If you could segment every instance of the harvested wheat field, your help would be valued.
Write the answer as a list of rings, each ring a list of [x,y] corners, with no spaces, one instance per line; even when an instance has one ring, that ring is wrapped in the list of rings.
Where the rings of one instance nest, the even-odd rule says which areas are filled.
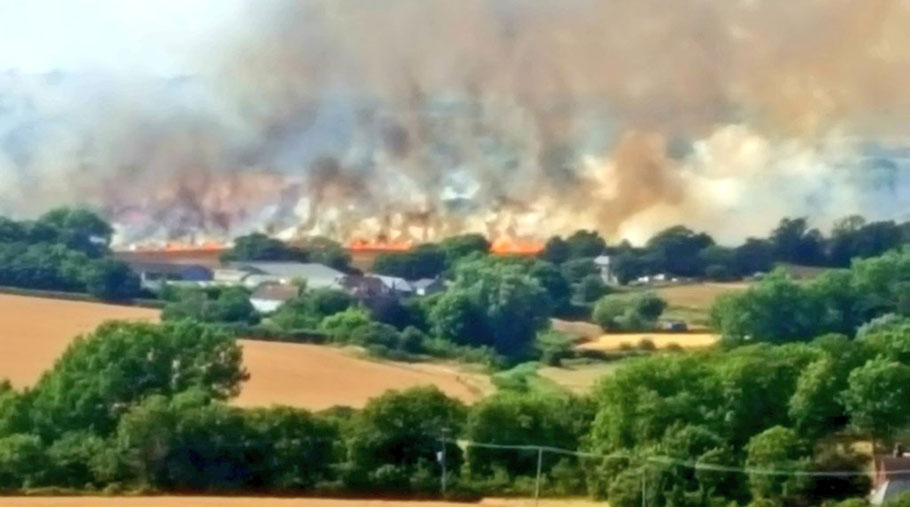
[[[156,321],[159,311],[145,308],[110,305],[97,303],[0,294],[0,373],[0,379],[8,378],[15,387],[22,387],[34,384],[43,372],[50,367],[75,336],[92,330],[106,320],[118,319]]]
[[[235,403],[242,406],[257,406],[281,404],[317,410],[337,405],[360,407],[369,399],[389,389],[404,389],[419,385],[433,384],[448,394],[468,402],[474,401],[490,390],[489,379],[484,375],[463,372],[453,366],[438,364],[412,364],[372,361],[359,358],[344,350],[325,346],[241,340],[244,350],[244,363],[251,376]],[[120,319],[153,321],[158,319],[158,310],[84,302],[6,295],[0,296],[0,379],[7,378],[17,387],[33,385],[78,334],[91,331],[106,320]]]
[[[389,389],[405,389],[414,386],[432,384],[448,394],[467,402],[474,401],[490,390],[486,375],[465,373],[452,366],[436,364],[416,364],[373,361],[359,358],[344,350],[326,346],[242,340],[245,364],[250,373],[250,378],[244,385],[235,403],[242,406],[256,406],[283,404],[318,410],[337,405],[361,407],[370,399]]]
[[[486,499],[478,503],[429,502],[419,501],[351,500],[322,499],[253,498],[209,497],[163,497],[5,497],[0,500],[5,507],[163,507],[355,507],[359,506],[376,507],[461,507],[472,505],[483,507],[521,507],[535,505],[533,500],[515,500]],[[539,507],[590,507],[606,504],[579,500],[540,500]]]
[[[646,339],[651,341],[659,350],[675,344],[687,349],[694,348],[704,348],[714,345],[718,340],[718,336],[711,333],[616,333],[614,334],[605,334],[595,340],[579,345],[580,349],[610,351],[619,350],[626,347],[637,347],[642,340]]]
[[[718,296],[725,293],[742,291],[748,288],[751,284],[744,282],[720,283],[705,282],[704,283],[670,286],[655,289],[656,293],[667,302],[670,307],[709,308]]]

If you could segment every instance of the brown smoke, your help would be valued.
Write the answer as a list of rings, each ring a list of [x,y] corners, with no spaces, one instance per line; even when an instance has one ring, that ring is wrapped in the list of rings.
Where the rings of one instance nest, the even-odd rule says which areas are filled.
[[[861,163],[845,168],[839,158],[862,155],[853,143],[845,147],[830,140],[893,138],[908,134],[899,121],[910,109],[910,3],[906,0],[567,0],[556,2],[541,0],[272,0],[252,2],[246,15],[225,28],[218,58],[207,55],[198,76],[212,105],[201,112],[190,105],[164,118],[127,102],[90,129],[89,163],[58,172],[81,183],[87,201],[104,205],[122,223],[125,208],[164,224],[170,236],[196,232],[228,235],[256,228],[293,235],[328,234],[344,239],[395,238],[416,241],[470,229],[496,235],[543,236],[585,226],[618,236],[635,227],[652,228],[677,221],[722,230],[722,214],[736,212],[741,224],[727,236],[761,233],[781,214],[817,214],[824,219],[857,211],[893,217],[899,197],[869,199]]]

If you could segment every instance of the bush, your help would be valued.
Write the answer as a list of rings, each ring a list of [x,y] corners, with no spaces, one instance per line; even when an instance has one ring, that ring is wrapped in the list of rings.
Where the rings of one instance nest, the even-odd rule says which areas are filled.
[[[644,351],[653,351],[658,350],[653,340],[646,338],[642,338],[638,343],[638,349]]]
[[[538,334],[536,342],[536,347],[541,363],[552,366],[560,366],[563,360],[573,357],[573,349],[570,340],[562,333],[552,330],[548,330]]]
[[[609,295],[600,299],[595,306],[591,319],[605,330],[612,331],[638,331],[650,329],[654,326],[666,307],[666,302],[653,293],[647,292],[631,296],[619,295]]]

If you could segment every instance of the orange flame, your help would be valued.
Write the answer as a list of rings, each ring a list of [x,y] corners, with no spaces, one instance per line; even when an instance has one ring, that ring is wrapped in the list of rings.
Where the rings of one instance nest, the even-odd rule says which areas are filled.
[[[496,254],[507,255],[534,255],[542,251],[544,247],[543,243],[527,241],[519,241],[506,238],[501,238],[494,241],[491,246],[491,252]]]
[[[362,240],[355,240],[348,244],[348,249],[354,251],[374,251],[378,252],[385,251],[407,251],[414,247],[413,243],[409,241],[393,242],[369,242]]]

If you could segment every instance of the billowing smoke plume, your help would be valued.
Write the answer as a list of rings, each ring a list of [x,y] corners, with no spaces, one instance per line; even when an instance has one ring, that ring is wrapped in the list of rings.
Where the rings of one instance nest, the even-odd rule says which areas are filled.
[[[97,206],[120,226],[123,241],[218,238],[260,229],[289,237],[323,233],[344,240],[417,241],[468,230],[515,238],[538,238],[583,227],[638,240],[661,227],[680,222],[709,230],[725,241],[766,232],[782,215],[810,215],[823,223],[851,213],[901,218],[910,191],[903,119],[910,111],[910,3],[906,0],[695,0],[687,3],[668,0],[392,0],[386,1],[290,0],[253,2],[199,58],[198,70],[184,79],[138,83],[98,77],[0,75],[0,212],[30,214],[71,201]]]

